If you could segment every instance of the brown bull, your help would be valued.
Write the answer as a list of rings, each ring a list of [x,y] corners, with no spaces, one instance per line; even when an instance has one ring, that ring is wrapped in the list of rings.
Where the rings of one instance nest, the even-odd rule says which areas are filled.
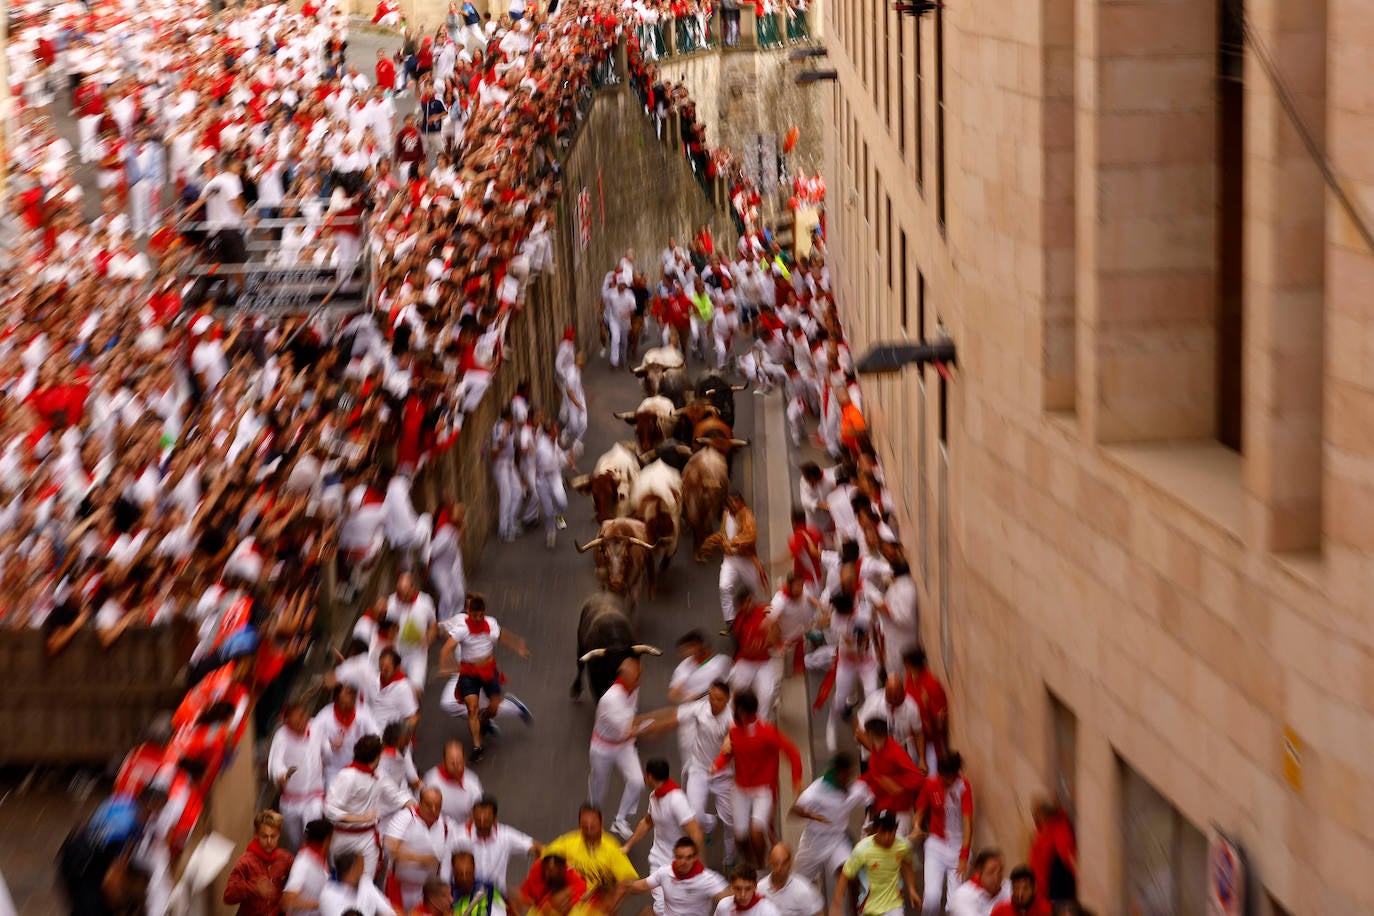
[[[635,430],[635,439],[639,452],[645,452],[652,450],[672,432],[675,424],[674,414],[675,408],[672,402],[666,398],[658,396],[651,396],[643,399],[634,411],[615,412],[614,416],[632,425]]]
[[[712,414],[694,425],[692,433],[693,448],[700,448],[708,445],[723,454],[728,455],[735,449],[747,446],[748,441],[734,438],[731,428],[724,420]]]
[[[682,474],[683,504],[683,518],[693,533],[694,556],[699,560],[703,559],[701,552],[702,542],[718,527],[729,486],[729,470],[725,455],[714,448],[703,448],[695,453],[687,463]]]
[[[631,607],[637,605],[640,585],[654,544],[650,541],[645,523],[631,518],[615,518],[603,522],[597,537],[576,549],[580,552],[596,549],[595,560],[598,576],[605,589],[626,599]]]

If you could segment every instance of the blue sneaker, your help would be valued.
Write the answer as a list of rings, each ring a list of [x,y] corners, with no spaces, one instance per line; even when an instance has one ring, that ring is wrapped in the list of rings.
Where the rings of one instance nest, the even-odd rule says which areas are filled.
[[[533,715],[527,706],[516,696],[508,693],[505,697],[517,708],[519,716],[527,726],[532,726],[533,722]]]

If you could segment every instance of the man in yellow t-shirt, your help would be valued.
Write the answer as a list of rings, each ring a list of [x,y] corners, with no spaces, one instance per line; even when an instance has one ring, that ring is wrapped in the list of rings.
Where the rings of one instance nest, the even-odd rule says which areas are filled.
[[[543,848],[544,855],[561,855],[587,884],[587,896],[583,902],[594,902],[594,908],[602,912],[615,912],[624,893],[621,883],[636,881],[639,876],[618,842],[603,832],[603,817],[599,808],[585,804],[579,811],[579,829],[560,836]]]
[[[912,907],[919,908],[922,900],[916,890],[911,845],[906,839],[897,837],[897,821],[895,813],[886,810],[878,813],[874,820],[875,833],[857,843],[842,869],[832,903],[832,916],[844,916],[850,882],[858,880],[863,889],[860,905],[861,916],[903,916],[903,888]]]

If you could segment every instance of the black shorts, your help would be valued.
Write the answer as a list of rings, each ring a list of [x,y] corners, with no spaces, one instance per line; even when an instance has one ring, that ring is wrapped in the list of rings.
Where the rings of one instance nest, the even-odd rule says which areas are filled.
[[[212,237],[211,243],[217,262],[223,264],[244,264],[247,260],[247,252],[246,243],[243,232],[238,229],[226,228],[218,230]]]
[[[458,694],[461,699],[470,696],[477,696],[484,691],[489,699],[498,697],[503,693],[499,674],[489,679],[484,679],[478,675],[459,674]]]

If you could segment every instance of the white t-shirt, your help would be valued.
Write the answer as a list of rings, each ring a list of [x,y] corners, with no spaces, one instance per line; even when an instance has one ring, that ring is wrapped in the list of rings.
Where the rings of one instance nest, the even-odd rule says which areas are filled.
[[[338,882],[329,882],[321,892],[319,912],[324,916],[340,916],[354,909],[362,916],[395,916],[395,911],[383,893],[372,882],[361,880],[356,890]]]
[[[329,870],[326,863],[313,851],[303,848],[296,856],[290,869],[284,889],[284,893],[296,893],[303,901],[320,901],[322,891],[329,882]],[[320,909],[293,910],[302,916],[315,916],[320,913]]]
[[[746,913],[750,916],[780,916],[779,911],[768,899],[758,899],[752,907],[746,911],[740,911],[736,906],[733,896],[728,896],[719,902],[714,911],[715,916],[742,916],[742,913]]]
[[[435,606],[431,597],[423,592],[417,592],[415,598],[409,602],[405,602],[394,593],[387,599],[386,618],[395,621],[398,626],[397,646],[400,652],[412,652],[424,649],[424,638],[430,626],[436,623],[437,617]]]
[[[686,757],[684,767],[696,767],[710,771],[723,743],[731,722],[731,714],[728,706],[718,715],[713,714],[707,697],[677,706],[677,720],[679,727],[690,735],[690,741],[684,742]]]
[[[483,620],[488,626],[488,631],[484,633],[472,631],[469,616],[465,613],[452,618],[445,623],[448,635],[457,642],[463,659],[478,661],[492,656],[501,632],[500,626],[495,619],[488,615],[483,615]]]
[[[232,203],[241,200],[243,191],[241,181],[237,175],[231,172],[221,172],[206,182],[199,197],[206,202],[204,210],[205,221],[214,229],[242,227],[244,217]]]
[[[771,883],[770,877],[760,878],[758,886],[760,891],[776,908],[781,916],[815,916],[826,908],[820,893],[811,882],[794,875],[789,875],[788,881],[780,888],[775,889]]]
[[[721,680],[728,680],[732,665],[731,658],[716,652],[703,662],[699,662],[694,658],[688,658],[681,661],[674,670],[669,683],[669,690],[681,690],[684,695],[684,701],[696,699],[705,695],[714,681]]]
[[[492,883],[504,896],[506,888],[508,866],[512,854],[527,855],[535,841],[527,834],[506,825],[494,824],[490,835],[485,838],[479,836],[474,825],[469,822],[461,827],[453,851],[467,850],[473,854],[476,880]]]
[[[838,841],[844,836],[848,823],[849,814],[864,796],[863,784],[856,781],[847,792],[821,779],[817,779],[805,788],[794,804],[799,808],[825,818],[828,823],[812,820],[807,821],[804,831],[808,839],[817,841],[832,837]]]
[[[439,789],[443,797],[442,812],[459,824],[465,824],[470,818],[473,805],[482,797],[483,791],[480,781],[471,770],[465,769],[460,779],[455,780],[446,773],[441,766],[435,766],[425,774],[424,781],[426,786]]]
[[[672,862],[652,870],[645,880],[651,889],[662,889],[664,916],[700,916],[707,912],[712,898],[728,889],[729,885],[723,876],[710,869],[704,869],[697,874],[687,878],[680,878],[674,873]]]
[[[673,861],[673,843],[686,834],[685,825],[696,817],[683,789],[675,786],[661,796],[657,790],[649,796],[648,812],[653,821],[653,844],[649,852],[649,860],[652,865],[669,864]]]
[[[441,813],[433,825],[427,825],[415,810],[407,808],[396,813],[387,825],[384,833],[384,837],[398,840],[408,852],[425,855],[433,854],[438,861],[437,876],[447,880],[451,873],[452,857],[460,828],[448,817]],[[393,867],[398,878],[407,884],[418,885],[435,874],[434,870],[413,862],[396,862]]]

